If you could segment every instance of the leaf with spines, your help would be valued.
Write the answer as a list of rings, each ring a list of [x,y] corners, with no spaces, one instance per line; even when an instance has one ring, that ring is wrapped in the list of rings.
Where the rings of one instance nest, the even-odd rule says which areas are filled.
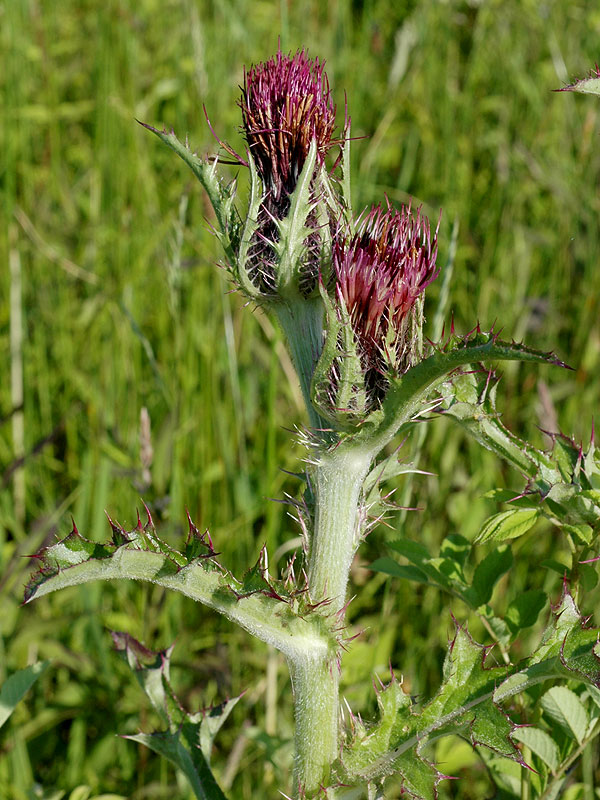
[[[234,578],[219,562],[208,532],[201,535],[189,517],[190,530],[184,553],[177,551],[157,536],[150,513],[144,526],[140,520],[130,532],[110,520],[114,539],[103,545],[82,538],[75,526],[65,538],[54,545],[42,549],[35,557],[40,563],[39,569],[32,576],[25,590],[25,603],[59,589],[96,580],[129,579],[148,581],[179,592],[212,608],[260,639],[272,645],[291,658],[300,658],[308,649],[333,658],[339,646],[339,631],[335,630],[335,620],[327,621],[319,615],[311,614],[311,607],[304,586],[295,587],[269,577],[261,562],[241,581]]]
[[[317,141],[313,139],[305,162],[291,197],[289,211],[282,220],[274,220],[278,233],[277,241],[273,243],[273,248],[278,257],[277,279],[278,293],[283,297],[297,297],[300,290],[300,284],[307,248],[306,243],[309,236],[316,232],[307,222],[317,206],[312,190],[317,154]]]
[[[496,453],[529,479],[523,492],[516,493],[505,490],[496,493],[496,499],[513,502],[517,508],[501,513],[487,522],[479,535],[479,541],[491,539],[500,540],[520,535],[542,512],[557,524],[579,544],[590,546],[600,533],[600,492],[597,487],[600,463],[598,450],[592,440],[586,451],[570,438],[559,433],[550,434],[553,444],[552,450],[546,453],[538,450],[514,435],[503,425],[495,404],[496,378],[463,373],[444,387],[444,415],[452,418],[482,445]]]
[[[600,648],[597,631],[587,628],[576,607],[572,597],[566,589],[538,648],[529,658],[517,665],[487,666],[488,649],[475,643],[464,627],[459,627],[449,648],[444,667],[442,685],[433,699],[422,705],[414,704],[395,679],[378,694],[380,720],[369,728],[354,718],[350,735],[336,768],[340,784],[351,785],[380,781],[393,773],[399,776],[406,794],[419,800],[434,800],[438,794],[437,786],[445,777],[426,756],[426,744],[442,736],[456,734],[503,757],[525,766],[513,735],[517,728],[500,705],[517,694],[539,683],[552,679],[580,680],[596,687],[600,685]]]
[[[600,69],[596,63],[595,68],[590,71],[587,77],[578,79],[571,84],[568,85],[559,89],[555,89],[556,92],[575,92],[595,95],[600,96]]]
[[[517,361],[554,364],[560,366],[566,366],[551,353],[542,352],[514,342],[503,342],[494,331],[483,332],[478,328],[463,337],[452,335],[438,345],[431,345],[432,352],[400,376],[392,379],[381,408],[372,412],[352,437],[353,443],[376,454],[401,430],[416,417],[423,413],[426,399],[447,380],[447,376],[457,373],[464,366],[480,362]]]
[[[210,758],[214,737],[240,698],[234,698],[218,706],[207,708],[197,713],[188,713],[178,700],[170,684],[170,660],[173,647],[159,652],[151,651],[131,636],[124,633],[112,633],[115,646],[135,673],[138,681],[163,721],[169,727],[166,732],[142,733],[125,737],[143,744],[175,764],[186,776],[198,800],[226,800],[210,769]]]
[[[197,156],[190,148],[187,142],[183,143],[177,138],[174,131],[160,130],[143,122],[139,121],[142,126],[150,131],[181,157],[184,162],[190,167],[206,191],[217,218],[219,228],[216,233],[225,252],[230,265],[234,264],[239,243],[240,230],[241,224],[235,205],[236,189],[235,182],[226,185],[217,173],[218,158],[204,159]]]

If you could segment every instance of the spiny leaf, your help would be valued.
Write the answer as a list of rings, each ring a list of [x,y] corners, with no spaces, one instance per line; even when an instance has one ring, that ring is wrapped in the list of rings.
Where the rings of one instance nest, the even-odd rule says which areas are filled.
[[[393,681],[378,697],[380,709],[380,721],[370,730],[359,731],[342,755],[341,763],[346,773],[344,780],[358,778],[374,780],[396,773],[401,776],[405,791],[412,797],[428,800],[437,797],[437,785],[445,776],[423,756],[423,749],[430,736],[458,734],[469,738],[473,744],[484,745],[505,756],[520,760],[519,752],[510,737],[513,725],[503,711],[492,702],[492,694],[497,682],[506,676],[506,667],[485,667],[486,649],[475,644],[464,628],[458,628],[449,648],[444,667],[443,683],[435,697],[420,708],[413,704],[397,682]]]
[[[303,586],[295,587],[266,577],[260,566],[246,576],[245,583],[237,580],[220,565],[208,532],[201,534],[189,519],[190,531],[184,553],[177,551],[157,536],[150,513],[145,526],[139,521],[130,532],[109,520],[113,534],[112,540],[103,545],[84,539],[74,526],[70,534],[53,546],[44,548],[34,557],[40,561],[40,568],[31,578],[25,590],[25,603],[55,590],[95,580],[122,579],[146,580],[180,592],[218,611],[254,635],[292,657],[315,650],[333,657],[339,646],[335,620],[328,621],[313,613]]]
[[[496,499],[514,502],[516,506],[531,505],[532,496],[537,495],[541,504],[535,507],[550,517],[580,544],[591,545],[600,533],[600,494],[595,483],[600,472],[600,457],[593,440],[586,451],[569,437],[559,433],[550,434],[554,445],[549,453],[543,453],[515,436],[503,426],[495,405],[495,379],[488,376],[478,378],[473,374],[456,377],[445,387],[444,414],[453,418],[471,435],[484,446],[499,455],[529,478],[523,492],[513,493],[506,490],[495,494]],[[518,521],[519,517],[515,516],[512,521]],[[493,536],[494,531],[486,531]]]
[[[395,679],[378,696],[380,720],[368,729],[361,721],[353,720],[352,734],[336,767],[340,782],[353,785],[361,781],[379,781],[394,773],[399,775],[406,794],[420,800],[431,800],[437,797],[437,786],[444,777],[423,754],[427,742],[444,735],[457,734],[523,766],[524,762],[515,743],[515,726],[499,704],[538,683],[551,679],[581,680],[596,686],[600,685],[600,649],[598,645],[598,631],[587,628],[566,588],[537,650],[520,665],[487,666],[488,649],[475,643],[464,628],[458,627],[445,660],[442,685],[433,699],[421,706],[414,704]]]
[[[597,64],[594,69],[590,70],[589,75],[585,78],[581,78],[566,86],[559,89],[555,89],[556,92],[574,92],[590,94],[600,96],[600,69]]]
[[[150,749],[168,760],[181,770],[189,782],[198,800],[226,800],[225,796],[216,783],[206,764],[199,749],[189,750],[184,747],[178,735],[168,732],[150,734],[142,733],[125,736],[129,740],[143,744]]]
[[[464,365],[481,362],[509,360],[551,364],[567,366],[552,353],[542,352],[517,343],[501,341],[494,331],[484,333],[478,328],[465,337],[451,336],[440,344],[431,346],[433,352],[402,375],[390,381],[390,387],[381,408],[372,412],[354,438],[357,444],[372,448],[376,453],[391,440],[398,430],[422,411],[424,401],[429,394],[443,383],[447,375],[455,372]]]
[[[147,648],[127,633],[112,632],[113,640],[116,649],[125,659],[136,675],[138,681],[150,700],[154,708],[169,727],[171,733],[176,734],[186,726],[188,736],[192,733],[193,746],[201,748],[205,761],[209,764],[214,738],[241,697],[233,698],[215,706],[211,706],[196,713],[187,713],[176,696],[170,684],[170,662],[173,646],[161,651],[155,652]]]
[[[239,232],[241,224],[234,205],[235,197],[235,182],[226,186],[217,174],[217,158],[211,160],[199,158],[190,148],[187,142],[183,143],[178,139],[173,130],[169,132],[165,129],[161,131],[143,122],[138,122],[145,128],[150,131],[181,157],[184,162],[191,168],[207,193],[216,215],[220,229],[217,233],[230,264],[234,264],[236,251],[238,246]]]

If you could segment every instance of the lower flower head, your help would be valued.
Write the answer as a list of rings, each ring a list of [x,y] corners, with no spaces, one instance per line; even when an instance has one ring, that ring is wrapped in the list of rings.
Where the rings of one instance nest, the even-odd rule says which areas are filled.
[[[422,323],[422,318],[415,320],[413,312],[419,298],[427,287],[437,276],[439,271],[436,266],[437,248],[437,229],[431,237],[429,220],[418,209],[415,214],[409,206],[396,210],[390,206],[386,208],[379,205],[371,208],[359,221],[356,232],[350,237],[336,237],[333,244],[332,258],[338,303],[343,303],[350,321],[367,378],[367,384],[375,395],[380,394],[379,388],[390,370],[397,374],[406,371],[418,357],[416,337],[421,333],[414,328]]]

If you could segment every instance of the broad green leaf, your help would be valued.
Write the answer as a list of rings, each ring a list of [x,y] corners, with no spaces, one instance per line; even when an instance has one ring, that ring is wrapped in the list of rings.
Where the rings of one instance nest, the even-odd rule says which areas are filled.
[[[389,557],[383,557],[378,559],[369,565],[369,569],[378,572],[424,584],[429,583],[428,576],[420,569],[412,565],[401,565]]]
[[[488,603],[491,598],[495,584],[511,567],[513,563],[512,551],[508,545],[501,545],[492,551],[479,563],[474,572],[472,584],[473,601],[472,605],[475,607]]]
[[[487,542],[502,542],[520,537],[532,527],[540,516],[540,510],[533,508],[528,509],[511,509],[497,514],[488,519],[474,541],[479,544]]]
[[[595,686],[589,685],[586,690],[594,704],[600,709],[600,689]]]
[[[14,673],[5,681],[0,689],[0,729],[13,712],[18,703],[36,681],[47,669],[50,663],[49,661],[45,661],[36,663]]]
[[[541,590],[531,590],[520,594],[516,599],[511,602],[504,616],[504,618],[514,635],[521,629],[534,625],[540,613],[547,603],[547,596],[545,592]]]
[[[540,566],[550,569],[555,572],[562,577],[569,577],[571,569],[566,565],[554,559],[545,559],[540,562]]]
[[[562,686],[551,687],[542,697],[540,702],[545,714],[560,726],[581,744],[585,738],[588,725],[588,716],[586,710],[578,696],[569,688]]]
[[[389,547],[410,561],[413,566],[426,575],[429,582],[436,583],[447,591],[454,591],[460,594],[467,589],[462,569],[463,554],[461,550],[460,537],[457,541],[447,543],[443,552],[451,556],[444,558],[432,558],[427,549],[422,543],[402,537],[389,542]],[[413,580],[422,580],[413,569],[400,571],[396,570],[393,574],[400,577],[405,576]],[[457,558],[452,549],[454,545],[457,549],[458,554]]]
[[[552,738],[544,731],[538,728],[532,727],[517,727],[512,734],[512,738],[524,744],[548,766],[552,770],[556,770],[560,761],[560,756],[558,747]]]
[[[444,538],[440,548],[440,554],[443,558],[453,560],[462,567],[464,567],[472,548],[471,542],[466,538],[459,534],[450,534]]]
[[[430,559],[431,556],[426,546],[420,542],[403,537],[400,537],[389,542],[389,547],[414,563]]]
[[[594,532],[592,527],[586,523],[581,523],[575,525],[563,524],[563,530],[567,533],[573,536],[578,545],[587,545],[591,544],[594,538]]]

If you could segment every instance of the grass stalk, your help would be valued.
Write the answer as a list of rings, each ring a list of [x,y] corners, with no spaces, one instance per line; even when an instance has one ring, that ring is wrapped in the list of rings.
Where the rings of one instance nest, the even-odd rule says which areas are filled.
[[[16,225],[12,223],[9,227],[10,310],[10,376],[12,415],[13,458],[17,462],[24,460],[25,452],[24,419],[23,346],[22,285],[22,275],[21,260],[18,248],[18,238]],[[13,487],[14,513],[18,528],[22,530],[24,526],[26,509],[26,495],[25,466],[24,462],[13,472]]]

